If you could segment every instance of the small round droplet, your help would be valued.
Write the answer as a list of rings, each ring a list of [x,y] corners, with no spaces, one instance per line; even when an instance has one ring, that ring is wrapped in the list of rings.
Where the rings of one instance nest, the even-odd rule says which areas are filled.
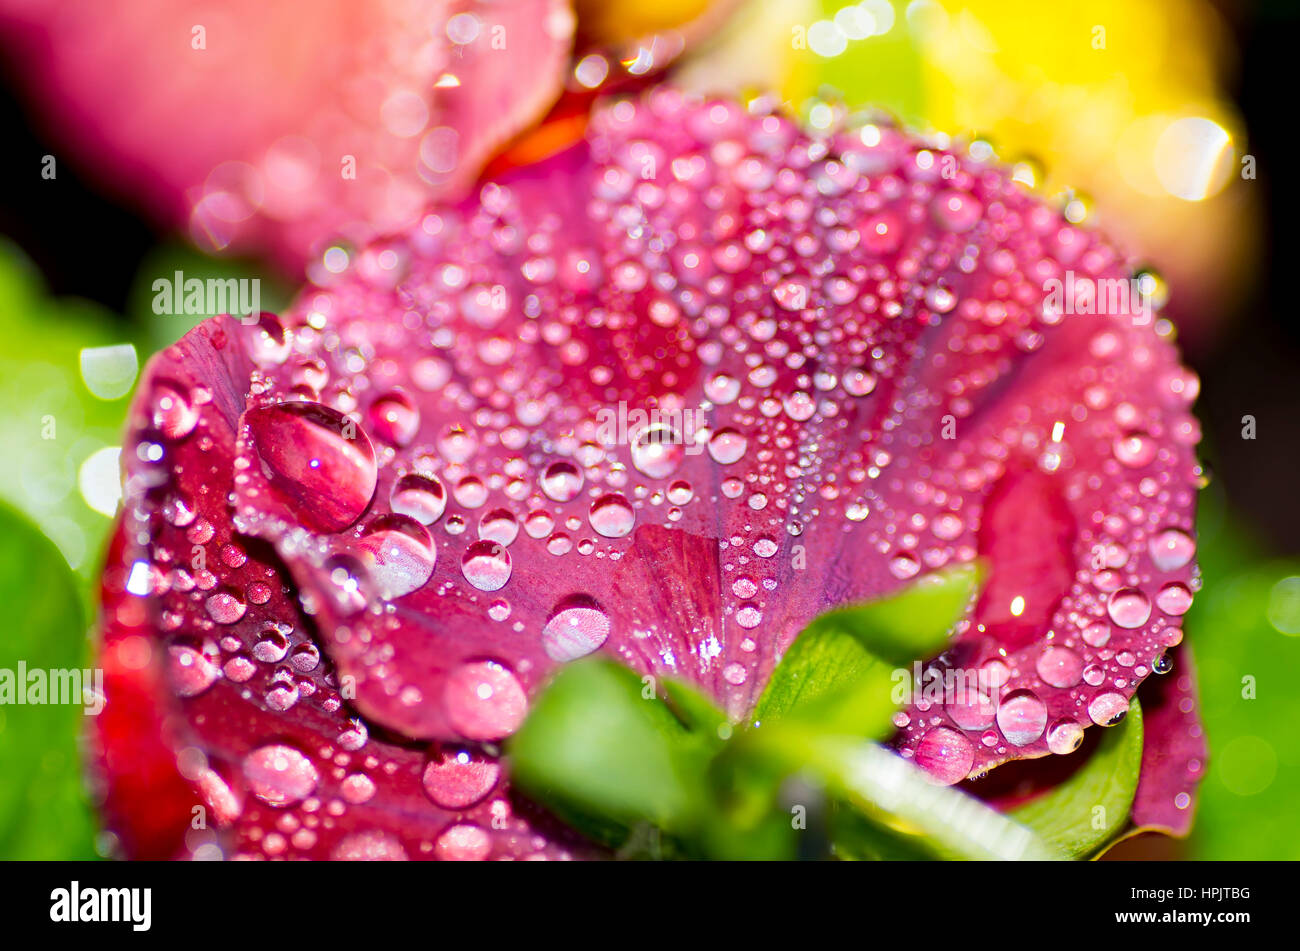
[[[1047,743],[1050,751],[1057,754],[1068,754],[1077,749],[1083,741],[1084,735],[1084,730],[1082,726],[1072,719],[1062,719],[1053,723],[1047,734]]]
[[[423,790],[435,804],[445,809],[462,810],[480,801],[490,793],[499,780],[501,769],[497,762],[470,750],[461,748],[446,748],[438,752],[426,765],[422,777]]]
[[[558,662],[567,662],[592,653],[602,645],[609,635],[610,623],[608,616],[591,598],[575,598],[569,600],[552,616],[543,629],[541,637],[544,649],[547,655]]]
[[[1121,721],[1127,714],[1129,707],[1129,702],[1121,695],[1113,692],[1100,694],[1093,698],[1088,707],[1088,713],[1093,722],[1102,726],[1111,726]]]
[[[527,700],[523,688],[513,673],[502,665],[491,660],[461,664],[447,678],[443,692],[443,700],[448,719],[455,730],[468,739],[484,741],[499,739],[514,732],[522,722],[527,710]]]
[[[319,775],[314,765],[302,752],[284,744],[273,744],[256,748],[245,757],[242,765],[243,773],[255,795],[271,805],[284,806],[302,800],[314,792],[319,780]]]
[[[635,510],[625,497],[617,493],[611,493],[594,501],[589,511],[589,521],[593,529],[602,536],[612,538],[624,537],[631,532],[635,524]]]
[[[463,555],[461,566],[464,577],[480,591],[495,591],[505,586],[510,578],[512,569],[510,557],[505,547],[496,542],[480,540],[471,544]]]
[[[747,438],[732,428],[723,428],[714,433],[708,444],[708,450],[711,457],[718,463],[724,465],[734,463],[743,457],[747,448]]]
[[[574,464],[566,460],[560,460],[550,464],[542,475],[541,482],[542,491],[550,498],[558,502],[566,502],[575,498],[581,489],[584,479],[581,470]]]
[[[1014,746],[1024,746],[1038,739],[1042,734],[1046,724],[1047,712],[1045,705],[1036,695],[1029,691],[1016,691],[1004,698],[999,705],[997,715],[997,723],[1003,735]]]
[[[1134,629],[1140,627],[1149,619],[1151,611],[1150,599],[1140,590],[1135,588],[1123,588],[1111,594],[1107,606],[1108,613],[1114,623],[1123,629]]]
[[[411,517],[425,525],[431,525],[439,519],[445,510],[447,502],[447,494],[443,483],[435,476],[416,473],[409,473],[398,478],[390,493],[390,505],[395,513]]]
[[[917,746],[915,753],[915,762],[922,768],[940,785],[952,785],[966,778],[974,763],[974,748],[964,735],[947,727],[939,726],[928,731]]]

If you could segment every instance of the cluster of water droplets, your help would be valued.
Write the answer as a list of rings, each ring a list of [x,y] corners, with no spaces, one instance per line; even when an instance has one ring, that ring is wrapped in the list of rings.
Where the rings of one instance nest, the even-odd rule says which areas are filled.
[[[1087,725],[1118,723],[1138,682],[1165,671],[1193,593],[1191,511],[1196,380],[1173,363],[1167,342],[1113,319],[1068,317],[1041,306],[1042,282],[1067,267],[1109,275],[1118,263],[1102,243],[1031,200],[981,154],[955,155],[874,120],[810,138],[764,103],[697,105],[670,91],[608,106],[593,119],[589,160],[564,187],[588,190],[579,222],[552,213],[536,183],[488,184],[467,207],[430,212],[413,231],[353,254],[328,286],[308,289],[288,315],[230,329],[254,366],[234,433],[233,484],[208,486],[192,469],[158,476],[171,444],[211,445],[212,392],[169,379],[154,386],[136,479],[168,494],[160,512],[191,546],[208,552],[215,532],[189,492],[230,492],[239,532],[270,541],[292,570],[304,609],[327,628],[324,647],[388,727],[439,722],[470,743],[491,743],[517,729],[541,673],[609,645],[628,660],[709,683],[734,717],[744,716],[771,665],[814,613],[979,555],[984,499],[1020,462],[1047,479],[1073,520],[1068,591],[1047,606],[1030,589],[991,611],[1044,619],[1032,644],[975,658],[984,693],[948,703],[916,702],[897,718],[903,748],[942,782],[955,782],[1012,756],[1075,750]],[[340,706],[336,678],[311,677],[323,658],[304,633],[273,624],[248,634],[249,608],[288,597],[268,572],[241,575],[239,541],[226,539],[206,569],[146,565],[138,585],[202,602],[204,624],[170,649],[177,693],[194,698],[221,678],[243,684],[269,664],[261,703],[283,713],[308,696]],[[414,625],[436,638],[443,605],[476,617],[515,649],[461,656],[433,681],[393,660]],[[254,794],[272,806],[310,799],[325,763],[274,742],[250,753],[242,772]],[[651,529],[706,542],[719,572],[633,583],[624,559],[652,557],[636,544]],[[421,780],[431,800],[447,809],[483,799],[498,774],[471,746],[427,764]],[[1020,402],[1000,390],[1037,351],[1060,363],[1058,381]],[[642,600],[675,598],[718,607],[689,631],[669,628],[673,612]],[[456,826],[438,855],[488,849],[472,826]],[[364,803],[377,780],[363,773],[339,786],[344,803]],[[361,852],[403,847],[381,836],[353,846]],[[976,617],[956,633],[977,640],[986,625]]]

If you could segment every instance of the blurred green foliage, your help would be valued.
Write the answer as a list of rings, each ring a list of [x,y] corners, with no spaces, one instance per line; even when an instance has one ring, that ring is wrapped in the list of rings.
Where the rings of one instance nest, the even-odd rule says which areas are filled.
[[[1202,715],[1210,744],[1209,770],[1200,788],[1197,817],[1188,845],[1189,855],[1201,859],[1300,859],[1300,738],[1295,729],[1300,719],[1300,587],[1300,573],[1300,561],[1271,559],[1228,510],[1219,487],[1203,493],[1198,552],[1204,583],[1184,626],[1197,666]]]
[[[7,702],[0,706],[0,851],[0,859],[94,858],[95,823],[82,780],[79,747],[84,707],[81,703],[32,705]],[[21,516],[0,503],[0,603],[7,605],[8,617],[4,637],[0,639],[0,669],[17,677],[22,662],[27,671],[83,670],[90,666],[86,627],[73,576],[59,551]],[[26,684],[15,683],[16,690],[24,690]]]

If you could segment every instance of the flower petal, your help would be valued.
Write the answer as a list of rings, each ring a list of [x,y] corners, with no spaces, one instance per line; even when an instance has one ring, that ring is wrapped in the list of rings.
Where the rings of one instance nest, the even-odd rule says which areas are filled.
[[[1141,772],[1131,814],[1133,827],[1143,830],[1159,830],[1181,838],[1190,831],[1195,809],[1196,788],[1206,769],[1208,747],[1198,712],[1195,669],[1190,647],[1184,643],[1171,652],[1173,667],[1168,676],[1154,679],[1145,684],[1141,693],[1146,735]]]
[[[429,198],[454,194],[471,183],[490,153],[543,112],[560,92],[574,21],[566,0],[513,0],[507,3],[395,0],[361,6],[344,0],[274,3],[251,0],[124,0],[112,6],[4,0],[0,4],[16,53],[29,61],[28,75],[41,77],[30,89],[56,124],[56,132],[109,183],[144,201],[159,221],[184,228],[206,250],[270,251],[289,271],[300,271],[309,257],[338,235],[354,242],[413,223]]]
[[[282,586],[279,619],[307,644],[304,619],[288,599],[288,576],[339,679],[314,686],[317,698],[347,700],[371,725],[410,739],[489,744],[517,728],[531,695],[558,664],[603,649],[648,675],[681,677],[704,686],[737,721],[750,710],[776,660],[811,619],[828,608],[885,594],[922,572],[984,556],[990,585],[936,667],[987,674],[975,703],[920,698],[907,709],[897,744],[911,756],[935,727],[971,776],[1007,760],[1074,750],[1088,725],[1112,722],[1170,644],[1193,588],[1194,423],[1187,409],[1196,387],[1139,297],[1090,307],[1082,287],[1127,292],[1128,265],[1096,235],[1070,226],[986,160],[950,152],[876,122],[814,138],[765,106],[694,100],[665,88],[597,110],[581,145],[484,185],[475,199],[430,210],[413,229],[362,248],[330,282],[306,289],[283,319],[212,322],[154,361],[137,412],[142,433],[167,379],[210,389],[201,454],[184,432],[156,455],[136,441],[126,457],[143,460],[127,498],[164,486],[203,507],[206,520],[274,544],[277,559],[252,553]],[[239,732],[235,762],[293,692],[262,675],[248,702],[268,717]],[[223,574],[205,603],[212,622],[235,616],[246,576]],[[935,775],[950,783],[961,778],[944,759]]]

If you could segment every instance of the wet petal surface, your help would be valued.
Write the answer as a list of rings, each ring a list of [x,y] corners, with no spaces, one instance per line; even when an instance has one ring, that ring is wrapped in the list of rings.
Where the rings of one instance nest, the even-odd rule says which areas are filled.
[[[180,702],[193,708],[231,690],[247,707],[248,724],[210,729],[233,766],[267,742],[295,748],[346,804],[381,810],[389,780],[369,773],[376,794],[335,761],[348,715],[396,737],[475,748],[510,735],[550,670],[598,650],[643,671],[700,683],[738,721],[749,711],[776,661],[811,619],[828,608],[889,593],[920,573],[983,556],[990,582],[936,667],[978,681],[977,693],[918,697],[899,718],[898,747],[950,784],[1009,760],[1072,751],[1086,727],[1112,724],[1170,644],[1198,581],[1194,571],[1195,383],[1150,315],[1128,299],[1091,307],[1082,286],[1108,293],[1128,287],[1129,265],[1094,234],[1072,227],[993,166],[874,123],[811,139],[783,116],[661,90],[598,110],[581,145],[484,186],[471,202],[430,211],[407,233],[371,244],[274,322],[212,321],[152,362],[137,408],[128,498],[136,500],[152,565],[172,578],[163,613],[225,677]],[[177,440],[151,429],[153,381],[166,380],[197,408],[197,423]],[[472,857],[485,849],[479,835],[457,828],[434,854]],[[319,666],[303,673],[259,659],[265,657],[318,650]],[[276,750],[291,778],[277,795],[322,799]],[[411,795],[426,796],[428,763],[411,757]],[[346,847],[390,854],[395,842],[378,838]],[[201,549],[210,573],[164,566],[192,559]],[[471,771],[450,784],[449,802],[478,781]],[[275,806],[252,794],[258,816]]]

